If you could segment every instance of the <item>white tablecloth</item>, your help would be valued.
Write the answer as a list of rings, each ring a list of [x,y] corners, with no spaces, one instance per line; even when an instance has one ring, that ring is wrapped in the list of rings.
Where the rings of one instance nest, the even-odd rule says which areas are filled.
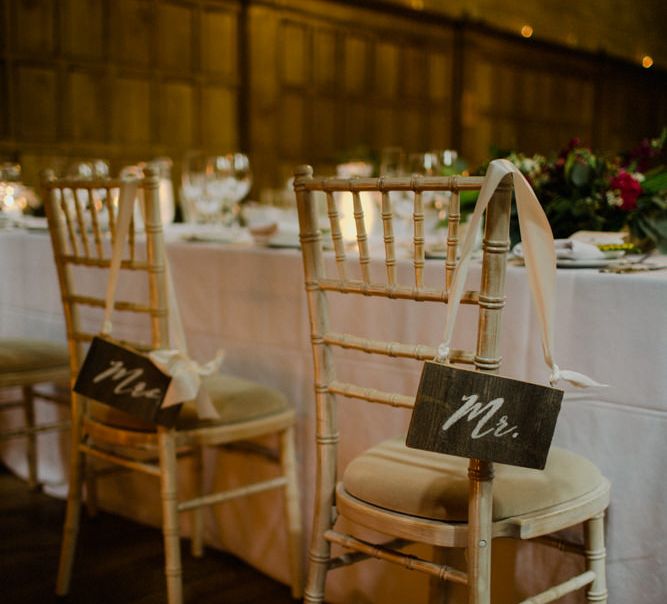
[[[556,358],[562,367],[578,369],[611,387],[566,394],[554,442],[591,458],[612,482],[612,502],[608,515],[607,543],[610,602],[660,604],[667,601],[667,485],[662,467],[667,454],[667,271],[641,274],[612,275],[584,269],[558,270]],[[227,352],[223,369],[277,387],[294,401],[299,416],[298,447],[301,468],[305,531],[308,536],[314,486],[314,456],[311,354],[300,258],[297,250],[278,250],[237,245],[187,243],[174,239],[167,245],[191,353],[197,360],[209,360],[220,346]],[[31,336],[63,341],[64,330],[57,283],[46,233],[9,231],[0,233],[0,336]],[[271,493],[254,496],[251,503],[227,503],[207,517],[207,540],[214,545],[227,548],[274,577],[287,581],[281,505]],[[547,376],[523,268],[510,266],[507,275],[507,303],[503,328],[503,375],[542,382]],[[425,577],[374,560],[331,573],[328,596],[334,602],[420,602],[425,589]],[[574,556],[565,563],[547,565],[554,553],[542,546],[512,546],[500,542],[494,549],[495,562],[504,570],[494,576],[497,582],[518,584],[516,593],[499,585],[496,601],[515,600],[538,589],[548,577],[562,577],[580,564]],[[157,526],[160,515],[158,485],[148,477],[105,478],[101,496],[105,508]],[[373,441],[403,432],[408,418],[404,411],[381,417],[378,410],[360,411],[349,401],[343,401],[343,428],[350,427],[354,438],[342,445],[340,465]],[[388,375],[383,360],[364,355],[350,362],[346,370],[386,382],[410,394],[416,387],[419,369],[407,363]],[[63,493],[65,446],[56,436],[43,436],[40,443],[40,468],[52,491]],[[443,325],[442,308],[434,313],[426,303],[416,311],[401,311],[401,329],[436,343]],[[259,471],[235,454],[210,452],[208,480],[241,484],[246,473]],[[342,296],[334,305],[334,316],[351,313],[375,335],[384,328],[382,318],[357,300]],[[3,460],[19,473],[26,473],[19,443],[3,448]],[[472,309],[464,309],[457,337],[465,339]],[[435,278],[441,264],[426,262],[426,279]],[[539,573],[527,572],[525,563],[538,564]],[[188,489],[187,465],[184,461],[183,484]]]

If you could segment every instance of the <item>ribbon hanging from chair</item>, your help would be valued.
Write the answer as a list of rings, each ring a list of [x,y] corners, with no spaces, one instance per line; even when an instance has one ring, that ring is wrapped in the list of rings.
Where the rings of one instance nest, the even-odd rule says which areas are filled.
[[[221,365],[223,355],[220,350],[214,359],[202,366],[189,357],[168,259],[165,254],[165,277],[167,289],[169,330],[169,342],[174,342],[175,348],[154,350],[147,355],[157,367],[172,378],[161,407],[165,408],[189,401],[194,401],[198,416],[202,419],[217,419],[219,415],[201,382],[201,378],[215,373]],[[112,318],[123,248],[128,233],[138,189],[138,180],[130,175],[122,180],[119,192],[119,206],[107,286],[102,334],[110,336],[112,328]]]
[[[500,159],[490,163],[473,212],[461,250],[460,260],[454,272],[449,292],[443,340],[438,348],[437,361],[444,362],[449,358],[451,340],[473,249],[475,236],[483,214],[501,180],[508,174],[512,175],[529,286],[534,301],[541,330],[541,337],[544,359],[551,372],[549,380],[552,386],[562,379],[577,387],[603,386],[585,375],[575,371],[559,368],[555,361],[553,352],[554,332],[554,304],[556,277],[556,256],[552,231],[543,209],[530,185],[518,168],[508,160]]]

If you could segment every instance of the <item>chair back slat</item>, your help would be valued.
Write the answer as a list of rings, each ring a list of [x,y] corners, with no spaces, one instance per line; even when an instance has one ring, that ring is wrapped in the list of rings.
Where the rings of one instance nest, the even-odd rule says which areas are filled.
[[[393,215],[390,194],[386,191],[381,192],[381,214],[383,230],[383,236],[385,251],[385,262],[388,288],[393,288],[396,284],[396,266],[395,243],[393,225]]]
[[[90,252],[87,229],[84,218],[81,197],[86,196],[92,203],[92,190],[81,190],[81,195],[79,195],[79,190],[72,190],[72,199],[75,212],[77,231],[82,248],[82,253],[86,258],[90,258]]]
[[[453,190],[450,197],[447,215],[448,219],[447,244],[446,249],[445,276],[445,286],[448,292],[450,289],[456,264],[459,245],[460,201],[460,195],[458,190]]]
[[[346,264],[346,258],[342,233],[340,225],[340,219],[333,193],[332,191],[326,191],[327,206],[327,210],[330,226],[332,241],[334,247],[336,263],[339,278],[342,282],[347,280],[345,264]]]
[[[369,263],[370,259],[368,247],[368,238],[365,227],[364,212],[359,191],[352,190],[353,204],[353,212],[355,223],[359,262],[361,271],[362,281],[365,283],[370,283]]]
[[[71,214],[70,204],[67,201],[67,193],[68,189],[63,188],[54,193],[54,194],[59,201],[64,217],[72,253],[74,256],[79,257],[79,248]]]
[[[95,245],[96,257],[99,259],[103,258],[104,253],[103,249],[102,238],[100,231],[100,225],[98,213],[98,205],[95,201],[92,192],[89,188],[87,191],[88,195],[88,207],[90,208],[93,236]],[[107,195],[111,194],[107,189]]]
[[[425,259],[424,240],[424,217],[422,193],[416,192],[414,201],[413,224],[414,231],[413,246],[413,259],[415,278],[415,286],[418,290],[423,287],[423,271]]]

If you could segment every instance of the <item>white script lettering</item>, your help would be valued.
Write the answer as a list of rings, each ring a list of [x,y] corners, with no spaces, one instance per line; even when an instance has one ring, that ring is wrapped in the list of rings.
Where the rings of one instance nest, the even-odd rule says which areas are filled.
[[[472,421],[481,415],[483,415],[476,424],[471,434],[472,439],[478,439],[492,433],[493,436],[500,437],[511,434],[513,438],[517,438],[516,426],[509,426],[508,419],[506,415],[501,416],[496,425],[485,430],[483,430],[486,424],[501,407],[504,403],[504,398],[499,398],[495,399],[484,405],[478,401],[478,395],[462,396],[464,404],[446,420],[442,427],[443,432],[447,430],[458,421],[464,418],[468,421]]]
[[[110,361],[110,367],[94,377],[92,381],[98,383],[106,379],[119,383],[113,388],[113,393],[118,395],[127,394],[133,398],[146,398],[160,400],[162,391],[158,388],[146,389],[146,384],[144,381],[133,383],[143,375],[144,369],[140,368],[129,370],[124,367],[123,361]]]

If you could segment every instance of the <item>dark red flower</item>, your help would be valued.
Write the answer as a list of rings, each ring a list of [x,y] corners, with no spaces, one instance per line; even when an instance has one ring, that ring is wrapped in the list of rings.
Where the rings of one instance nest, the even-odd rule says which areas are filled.
[[[621,170],[611,181],[610,185],[612,189],[618,190],[623,201],[622,205],[620,206],[622,210],[630,211],[636,208],[637,204],[637,200],[641,192],[641,184],[628,172]]]

